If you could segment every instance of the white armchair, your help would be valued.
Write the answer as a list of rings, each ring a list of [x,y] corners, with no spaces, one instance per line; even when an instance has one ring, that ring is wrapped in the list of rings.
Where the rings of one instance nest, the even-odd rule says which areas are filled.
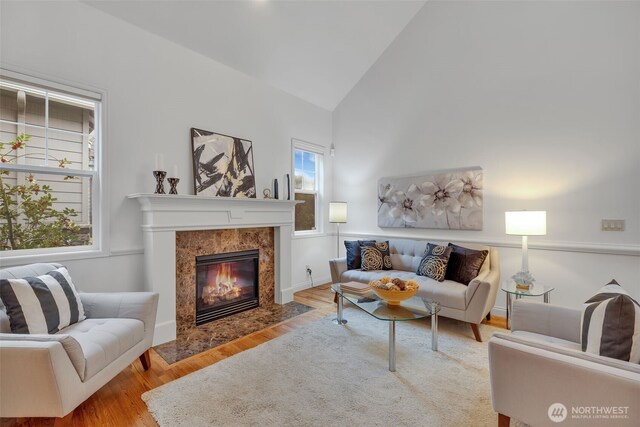
[[[636,426],[640,416],[640,365],[589,353],[582,352],[580,343],[581,323],[581,310],[522,300],[516,300],[513,306],[512,334],[495,333],[488,343],[492,403],[498,415],[498,426],[507,427],[511,417],[532,426],[555,425],[564,417],[561,426],[605,425],[610,426]],[[616,412],[616,418],[596,418],[604,412]],[[550,407],[555,404],[563,404],[555,407],[555,413]]]
[[[158,294],[146,292],[130,292],[126,293],[79,293],[87,319],[63,329],[55,335],[37,334],[12,334],[5,308],[0,301],[0,417],[64,417],[139,357],[145,371],[150,367],[149,351],[152,344],[158,300]],[[31,264],[31,265],[0,270],[0,279],[18,278],[42,275],[62,266],[58,264]]]

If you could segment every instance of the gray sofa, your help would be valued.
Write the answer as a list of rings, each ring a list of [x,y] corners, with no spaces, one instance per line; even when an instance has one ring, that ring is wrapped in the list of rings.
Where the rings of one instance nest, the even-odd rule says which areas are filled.
[[[441,304],[440,315],[470,323],[476,340],[482,341],[479,325],[489,314],[495,303],[500,281],[499,255],[497,249],[472,243],[452,242],[458,245],[473,249],[488,250],[489,253],[477,277],[470,282],[468,286],[460,283],[449,280],[439,282],[429,278],[415,274],[429,241],[402,239],[389,239],[392,266],[392,270],[363,271],[359,270],[347,270],[346,257],[329,260],[333,284],[351,281],[367,283],[387,275],[404,279],[416,279],[420,285],[419,296],[435,300]],[[432,243],[447,245],[447,242],[430,241]]]
[[[488,344],[491,390],[493,408],[499,414],[498,423],[499,427],[508,426],[511,417],[532,426],[553,425],[572,426],[637,426],[640,419],[640,365],[581,351],[581,310],[536,302],[516,300],[513,307],[512,334],[494,334]],[[597,414],[613,414],[610,410],[615,410],[619,417],[609,419],[597,418]],[[551,405],[556,406],[556,411],[550,410]]]
[[[158,294],[146,292],[130,292],[126,293],[79,293],[87,319],[64,328],[58,334],[12,334],[5,308],[0,301],[0,417],[66,417],[80,404],[139,357],[145,369],[149,369],[150,363],[148,351],[152,344],[158,299]],[[33,264],[0,270],[0,279],[19,278],[42,275],[62,266],[59,264]]]

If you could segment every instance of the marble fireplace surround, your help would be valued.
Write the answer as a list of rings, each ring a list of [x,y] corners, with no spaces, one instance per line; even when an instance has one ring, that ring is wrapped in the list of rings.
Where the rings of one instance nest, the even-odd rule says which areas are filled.
[[[273,278],[274,282],[273,299],[276,304],[284,304],[293,301],[293,290],[291,280],[291,265],[292,259],[291,238],[293,231],[295,201],[264,199],[250,199],[194,196],[186,195],[131,194],[128,198],[138,200],[142,211],[142,225],[144,245],[144,290],[157,292],[160,294],[153,346],[176,339],[176,232],[188,231],[273,227],[274,257]]]

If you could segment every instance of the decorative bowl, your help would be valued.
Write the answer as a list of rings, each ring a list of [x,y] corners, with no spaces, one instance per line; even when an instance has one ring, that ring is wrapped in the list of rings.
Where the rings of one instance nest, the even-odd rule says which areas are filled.
[[[381,279],[369,282],[370,288],[382,299],[386,301],[388,305],[393,306],[400,305],[401,302],[414,296],[419,291],[419,284],[414,280],[409,280],[405,281],[399,278],[393,279],[388,276],[386,276]]]

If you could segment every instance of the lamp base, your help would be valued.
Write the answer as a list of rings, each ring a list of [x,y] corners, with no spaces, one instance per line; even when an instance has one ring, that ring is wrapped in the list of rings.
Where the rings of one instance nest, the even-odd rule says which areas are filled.
[[[535,280],[531,274],[527,271],[521,271],[512,276],[512,278],[516,284],[516,287],[522,289],[529,289],[532,287]]]

